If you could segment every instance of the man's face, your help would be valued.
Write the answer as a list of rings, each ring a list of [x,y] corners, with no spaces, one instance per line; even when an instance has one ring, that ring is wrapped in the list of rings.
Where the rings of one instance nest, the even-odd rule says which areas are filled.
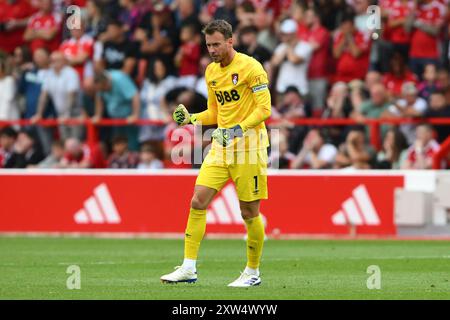
[[[54,70],[59,70],[63,68],[65,64],[65,59],[63,53],[58,51],[54,51],[56,52],[53,52],[50,58],[52,68],[56,69]]]
[[[47,53],[44,49],[38,49],[34,52],[33,56],[33,60],[35,64],[36,64],[38,68],[42,68],[46,67],[48,63],[49,57]]]
[[[119,142],[121,143],[116,143],[113,145],[113,149],[114,153],[121,154],[123,154],[127,149],[127,144],[123,142]]]
[[[7,150],[11,149],[14,144],[15,140],[15,139],[6,135],[1,135],[0,138],[0,148]]]
[[[409,94],[405,94],[404,97],[408,104],[409,105],[410,105],[414,104],[417,98],[417,95],[414,93],[407,93]]]
[[[107,28],[106,32],[108,36],[108,39],[112,41],[118,40],[121,38],[122,34],[122,29],[119,25],[111,24],[107,26]]]
[[[228,39],[225,39],[224,35],[217,31],[210,35],[206,34],[205,37],[207,49],[209,54],[214,62],[219,63],[223,61],[227,57],[230,50],[233,46],[233,42],[232,38]]]
[[[432,138],[432,133],[427,127],[423,126],[418,126],[416,130],[416,134],[417,140],[422,142],[424,145],[429,142]]]
[[[256,42],[257,38],[255,33],[251,32],[247,32],[241,36],[241,43],[245,46],[251,46]]]
[[[315,21],[315,15],[313,10],[307,10],[305,14],[305,24],[309,27],[311,27]]]
[[[429,101],[430,109],[435,110],[440,110],[444,108],[446,104],[446,100],[444,95],[440,94],[432,94],[430,97],[430,103]]]
[[[371,91],[371,98],[373,103],[378,106],[382,105],[385,101],[386,95],[385,96],[385,91],[383,87],[379,85],[377,85],[373,87]]]
[[[281,41],[285,43],[290,43],[296,40],[297,38],[297,34],[295,33],[281,33]]]

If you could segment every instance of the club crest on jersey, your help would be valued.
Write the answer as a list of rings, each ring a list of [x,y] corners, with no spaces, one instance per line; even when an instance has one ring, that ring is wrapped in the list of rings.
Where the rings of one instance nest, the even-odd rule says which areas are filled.
[[[232,81],[235,86],[238,82],[238,75],[239,74],[236,73],[232,74]]]

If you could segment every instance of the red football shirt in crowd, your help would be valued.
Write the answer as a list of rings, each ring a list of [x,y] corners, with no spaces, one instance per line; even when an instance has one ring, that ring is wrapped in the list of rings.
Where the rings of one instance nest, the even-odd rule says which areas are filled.
[[[184,43],[181,47],[182,53],[181,63],[179,69],[179,76],[194,75],[198,75],[198,69],[201,52],[201,46],[198,44],[193,42]]]
[[[328,74],[328,63],[330,58],[329,54],[330,46],[330,34],[328,30],[322,26],[310,29],[305,26],[301,29],[299,24],[299,29],[298,34],[300,39],[307,42],[314,42],[319,44],[319,48],[314,51],[312,55],[308,69],[308,77],[311,79],[325,78]]]
[[[437,59],[439,56],[438,42],[439,40],[438,36],[434,36],[416,28],[412,31],[410,54],[411,58],[428,58]],[[417,8],[417,13],[416,20],[420,22],[435,26],[441,26],[442,24],[445,13],[443,9],[442,4],[435,0],[427,4],[424,4]]]
[[[404,76],[399,77],[391,73],[386,73],[383,77],[383,83],[389,92],[395,96],[400,96],[401,94],[403,84],[407,82],[413,82],[417,84],[418,84],[418,79],[416,75],[410,71],[406,71],[406,72]]]
[[[8,0],[0,0],[0,24],[6,23],[12,20],[22,20],[31,16],[37,10],[32,7],[28,0],[17,0],[11,4]],[[8,53],[13,53],[14,49],[24,44],[23,36],[25,29],[25,27],[21,28],[18,28],[11,31],[0,31],[0,49]]]
[[[57,50],[60,44],[61,32],[61,15],[55,12],[49,14],[45,14],[38,12],[31,17],[28,24],[28,27],[38,30],[43,30],[52,28],[57,27],[59,30],[55,36],[50,40],[38,39],[31,40],[30,47],[33,53],[37,48],[47,48],[50,52]]]
[[[388,13],[388,21],[400,19],[403,19],[409,16],[413,10],[413,5],[411,2],[403,3],[397,0],[398,1],[391,1],[386,3],[384,8]],[[396,44],[409,44],[411,39],[411,35],[405,31],[404,26],[398,26],[394,28],[390,28],[386,26],[386,30],[383,34],[386,40],[388,40]],[[384,35],[387,34],[388,38]]]
[[[356,30],[353,35],[356,46],[362,51],[361,53],[357,58],[352,55],[349,48],[344,48],[344,50],[340,57],[337,59],[336,68],[336,72],[334,81],[339,81],[348,82],[354,79],[364,79],[368,69],[369,65],[370,41],[367,35]],[[344,35],[341,31],[337,31],[334,37],[333,46],[339,45],[344,39]]]
[[[425,155],[425,159],[428,161],[432,160],[435,154],[439,151],[440,147],[439,143],[435,140],[431,140],[424,148],[423,153]],[[407,158],[411,163],[413,167],[417,160],[417,152],[414,145],[412,145],[408,148],[407,153]]]
[[[88,35],[84,35],[79,39],[73,38],[73,37],[63,42],[60,47],[59,50],[63,52],[66,57],[75,57],[81,53],[87,53],[92,59],[94,47],[94,39]],[[84,71],[85,64],[81,64],[73,66],[77,72],[81,81],[83,79]]]

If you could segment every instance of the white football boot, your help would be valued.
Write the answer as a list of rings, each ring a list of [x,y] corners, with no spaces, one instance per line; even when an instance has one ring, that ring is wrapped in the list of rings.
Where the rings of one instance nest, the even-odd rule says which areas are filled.
[[[259,275],[251,275],[244,271],[244,272],[241,273],[240,277],[228,285],[230,287],[246,287],[257,286],[261,284],[261,279]]]
[[[197,272],[187,269],[177,266],[179,267],[175,267],[175,271],[169,274],[163,275],[160,279],[162,283],[195,283],[197,280]]]

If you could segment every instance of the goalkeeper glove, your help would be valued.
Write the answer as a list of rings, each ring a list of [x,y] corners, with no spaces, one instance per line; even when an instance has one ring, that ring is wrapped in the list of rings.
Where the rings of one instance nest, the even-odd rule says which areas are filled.
[[[176,123],[181,126],[188,124],[191,122],[191,116],[186,108],[183,104],[179,104],[173,113],[173,118]]]
[[[237,125],[229,129],[218,128],[214,130],[212,134],[212,138],[216,140],[220,145],[224,147],[228,147],[231,144],[232,140],[236,137],[242,137],[243,135],[243,130],[240,125]]]

